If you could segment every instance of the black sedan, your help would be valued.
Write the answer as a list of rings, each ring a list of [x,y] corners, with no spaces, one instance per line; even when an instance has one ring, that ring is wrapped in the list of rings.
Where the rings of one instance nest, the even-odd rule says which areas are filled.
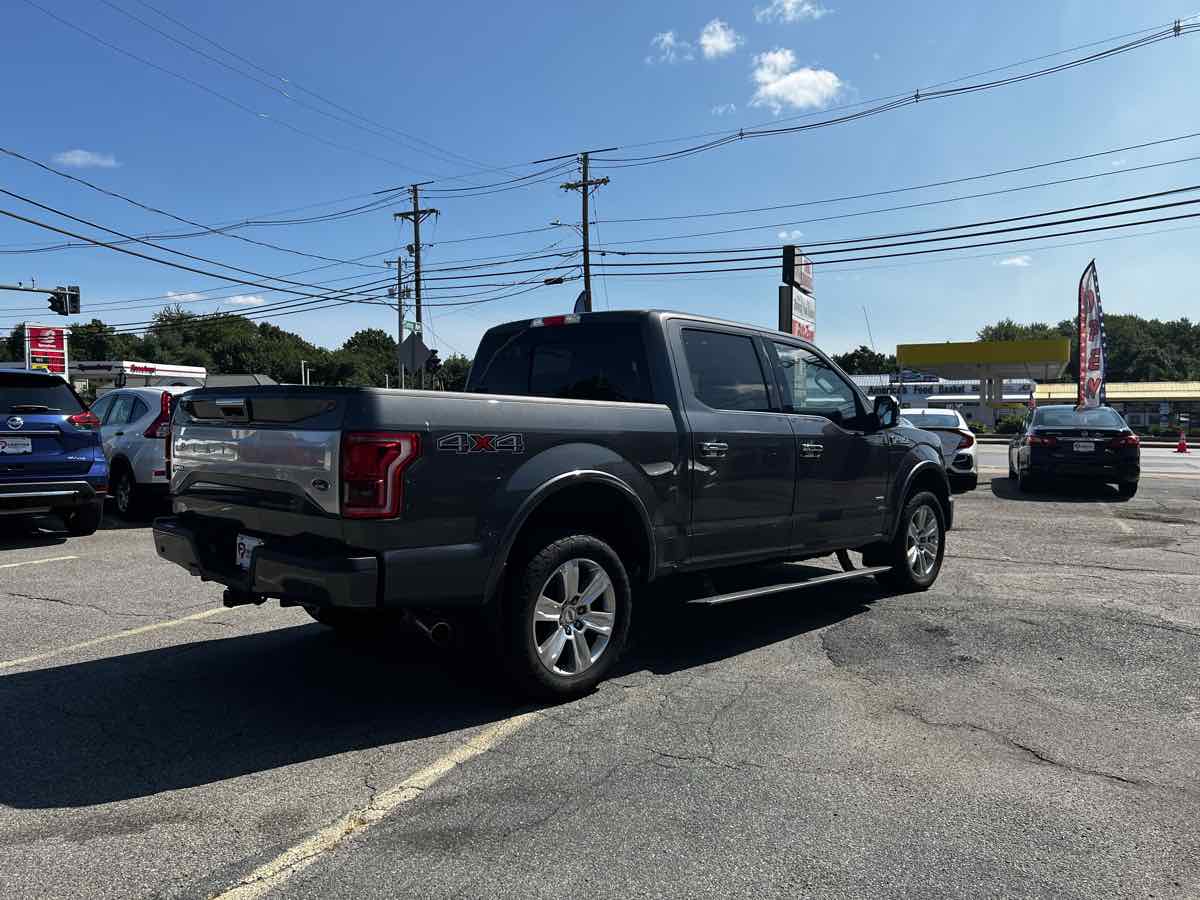
[[[1122,496],[1131,497],[1136,493],[1140,474],[1140,440],[1116,410],[1106,407],[1078,410],[1073,405],[1040,406],[1027,414],[1022,430],[1009,445],[1009,477],[1017,481],[1020,490],[1027,491],[1059,478],[1073,478],[1116,484]]]

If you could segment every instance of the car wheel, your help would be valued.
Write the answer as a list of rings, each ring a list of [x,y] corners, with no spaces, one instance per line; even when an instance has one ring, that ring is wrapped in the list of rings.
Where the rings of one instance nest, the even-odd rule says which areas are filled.
[[[1138,488],[1138,484],[1137,480],[1132,482],[1123,482],[1118,485],[1119,496],[1126,498],[1132,498],[1137,492]]]
[[[623,649],[629,630],[632,610],[630,582],[622,561],[609,545],[591,535],[576,534],[534,546],[524,565],[514,570],[506,600],[504,657],[509,674],[523,692],[560,699],[589,693],[611,669]]]
[[[140,493],[131,471],[127,468],[121,467],[112,482],[111,488],[114,506],[117,513],[123,519],[134,519],[141,513]]]
[[[891,570],[876,576],[881,583],[905,591],[925,591],[937,580],[944,555],[945,543],[944,515],[939,501],[933,493],[925,491],[915,494],[904,507],[896,535],[884,556],[883,564],[891,564]]]
[[[71,536],[86,536],[94,534],[102,521],[103,507],[102,503],[97,502],[70,511],[63,516],[64,525]]]
[[[1010,453],[1008,460],[1008,476],[1009,480],[1014,482],[1017,481],[1018,476],[1015,467],[1013,466],[1011,454]]]
[[[1017,486],[1020,491],[1029,493],[1035,491],[1037,487],[1037,483],[1031,473],[1027,472],[1019,472],[1017,478]]]

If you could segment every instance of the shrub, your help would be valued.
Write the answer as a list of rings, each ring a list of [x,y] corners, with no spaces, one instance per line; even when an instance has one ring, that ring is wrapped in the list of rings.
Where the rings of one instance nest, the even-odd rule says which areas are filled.
[[[997,422],[996,429],[996,434],[1015,434],[1021,431],[1023,423],[1023,418],[1015,415],[1005,415]]]

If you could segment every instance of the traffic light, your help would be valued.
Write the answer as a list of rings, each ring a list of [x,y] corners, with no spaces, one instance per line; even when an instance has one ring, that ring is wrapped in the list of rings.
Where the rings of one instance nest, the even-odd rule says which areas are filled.
[[[431,349],[424,365],[425,371],[431,374],[436,372],[441,363],[438,357],[438,351]]]
[[[48,308],[56,314],[65,316],[80,313],[80,288],[76,285],[66,287],[58,286],[52,291],[48,300]]]

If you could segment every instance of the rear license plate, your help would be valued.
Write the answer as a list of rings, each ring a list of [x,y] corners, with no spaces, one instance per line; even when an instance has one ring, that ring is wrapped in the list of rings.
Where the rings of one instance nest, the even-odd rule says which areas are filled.
[[[28,438],[10,437],[0,436],[0,454],[32,454],[32,439]]]
[[[253,552],[255,548],[262,545],[263,541],[255,537],[244,535],[239,535],[237,540],[236,549],[236,562],[239,568],[248,571],[253,557]]]
[[[1076,442],[1074,445],[1074,451],[1077,453],[1093,453],[1095,449],[1095,444],[1092,442]]]

